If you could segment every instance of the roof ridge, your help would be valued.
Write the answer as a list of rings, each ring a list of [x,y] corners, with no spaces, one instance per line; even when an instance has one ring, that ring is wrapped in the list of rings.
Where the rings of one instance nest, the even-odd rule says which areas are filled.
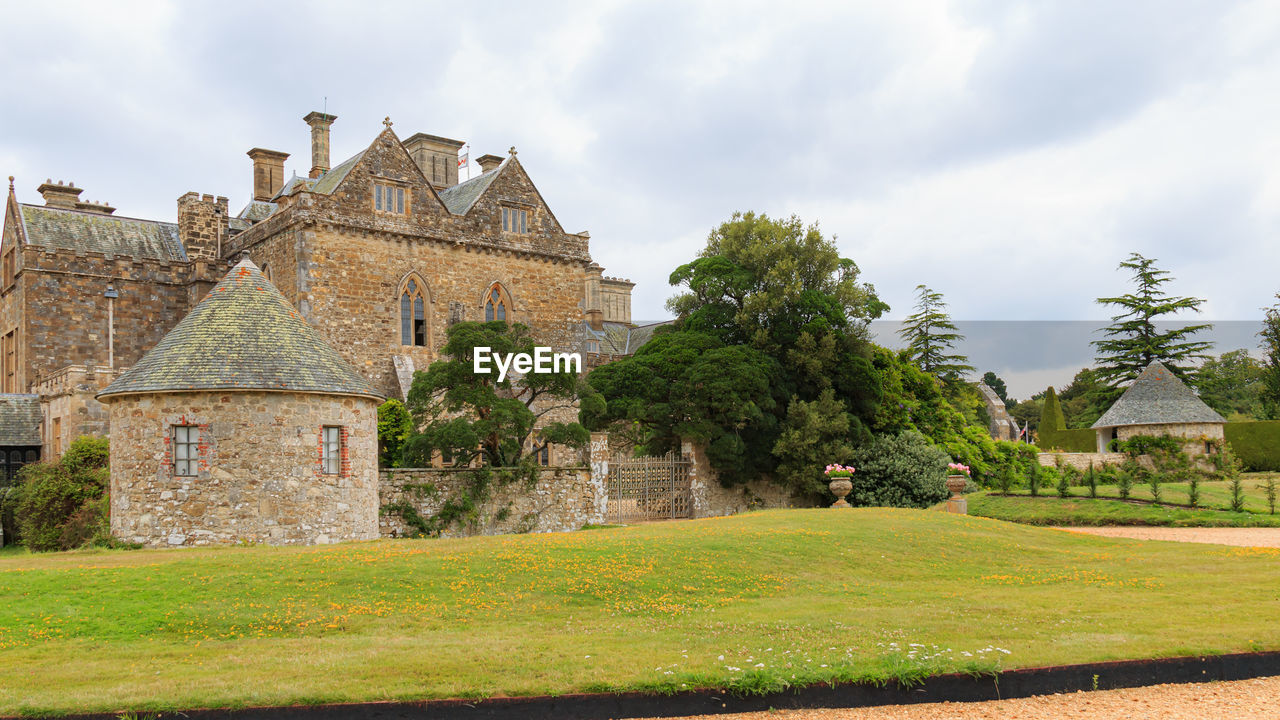
[[[18,202],[21,207],[29,208],[38,210],[71,213],[107,219],[122,220],[128,220],[165,225],[171,225],[176,228],[178,224],[175,220],[174,222],[113,214],[109,214],[75,208],[65,208],[29,203]]]

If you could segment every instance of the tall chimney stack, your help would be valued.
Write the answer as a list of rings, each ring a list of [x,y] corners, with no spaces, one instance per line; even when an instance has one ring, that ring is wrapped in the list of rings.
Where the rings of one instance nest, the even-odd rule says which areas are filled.
[[[261,201],[270,201],[283,185],[284,162],[290,155],[286,153],[259,148],[253,148],[246,153],[253,161],[253,176],[254,200]]]
[[[302,119],[311,126],[312,154],[312,167],[309,174],[309,178],[317,178],[326,171],[330,169],[330,125],[336,120],[336,116],[316,111],[312,111]]]
[[[495,168],[503,162],[505,158],[491,154],[487,154],[477,158],[477,163],[481,166],[482,172],[487,172]]]

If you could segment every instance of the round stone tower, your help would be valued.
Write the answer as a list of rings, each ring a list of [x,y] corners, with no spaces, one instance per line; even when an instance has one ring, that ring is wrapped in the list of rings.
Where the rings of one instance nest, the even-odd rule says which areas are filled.
[[[234,267],[180,323],[130,369],[97,396],[110,407],[111,533],[122,540],[153,546],[204,545],[244,541],[277,544],[311,544],[378,537],[377,407],[384,397],[312,329],[247,257]]]

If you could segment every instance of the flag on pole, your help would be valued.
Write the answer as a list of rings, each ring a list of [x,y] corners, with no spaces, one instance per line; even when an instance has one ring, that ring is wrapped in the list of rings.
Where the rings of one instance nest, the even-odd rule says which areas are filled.
[[[461,168],[467,165],[469,157],[469,153],[463,153],[459,158],[458,163],[458,167]]]

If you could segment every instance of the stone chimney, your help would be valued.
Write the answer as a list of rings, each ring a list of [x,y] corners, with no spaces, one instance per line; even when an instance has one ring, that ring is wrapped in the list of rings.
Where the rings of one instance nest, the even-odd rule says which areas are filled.
[[[312,166],[309,174],[309,178],[317,178],[325,172],[330,169],[330,126],[336,120],[336,116],[316,111],[312,111],[302,119],[311,126],[311,144]]]
[[[75,187],[73,182],[65,185],[60,179],[55,185],[51,179],[47,179],[45,183],[41,184],[37,189],[44,199],[47,206],[68,209],[76,209],[79,202],[79,196],[84,190]]]
[[[487,172],[494,169],[503,162],[504,158],[493,154],[487,154],[478,158],[476,162],[481,166],[483,172]]]
[[[253,148],[246,153],[253,161],[253,178],[254,200],[261,201],[269,201],[283,187],[284,177],[284,162],[290,155],[286,153],[259,148]]]
[[[179,238],[186,249],[190,259],[217,260],[221,254],[223,245],[227,242],[229,218],[227,198],[189,192],[178,198],[178,224]]]
[[[602,330],[604,317],[601,293],[601,285],[603,268],[594,262],[585,269],[584,295],[585,319],[590,327],[597,331]]]
[[[458,154],[465,142],[422,133],[418,133],[403,141],[403,145],[430,184],[438,190],[458,184]]]

